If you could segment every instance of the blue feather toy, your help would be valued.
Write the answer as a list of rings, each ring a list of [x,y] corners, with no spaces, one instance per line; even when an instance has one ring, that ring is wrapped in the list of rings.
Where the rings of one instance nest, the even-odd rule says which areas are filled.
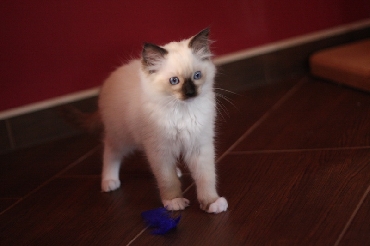
[[[142,212],[141,216],[149,227],[151,228],[155,228],[152,232],[152,234],[159,235],[163,235],[170,231],[172,229],[176,227],[180,220],[181,216],[181,215],[174,217],[171,216],[169,211],[162,207],[163,208],[159,208]]]

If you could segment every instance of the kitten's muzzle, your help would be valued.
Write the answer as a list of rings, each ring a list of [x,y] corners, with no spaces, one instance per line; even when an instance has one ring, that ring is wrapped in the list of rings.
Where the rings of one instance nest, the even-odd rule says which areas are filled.
[[[185,81],[182,87],[183,95],[184,95],[184,99],[186,99],[197,96],[197,88],[193,81],[190,79],[185,79]]]

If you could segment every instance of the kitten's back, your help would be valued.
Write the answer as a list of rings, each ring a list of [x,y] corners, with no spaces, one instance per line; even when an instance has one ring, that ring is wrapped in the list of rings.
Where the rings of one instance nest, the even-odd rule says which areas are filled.
[[[139,60],[134,60],[129,63],[120,67],[109,76],[104,83],[101,89],[99,97],[99,107],[101,112],[104,113],[107,111],[113,111],[113,113],[117,114],[119,110],[125,109],[133,105],[134,100],[140,99],[140,67],[141,65]]]
[[[124,130],[123,126],[128,130],[127,128],[131,128],[139,114],[140,108],[141,94],[140,71],[141,64],[140,60],[134,60],[120,67],[107,78],[102,87],[99,97],[99,109],[103,123],[105,127],[106,131],[119,133]]]

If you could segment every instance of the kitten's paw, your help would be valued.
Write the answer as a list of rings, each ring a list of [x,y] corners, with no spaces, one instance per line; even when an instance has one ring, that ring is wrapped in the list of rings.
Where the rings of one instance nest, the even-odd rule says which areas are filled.
[[[190,201],[188,199],[184,198],[175,198],[171,200],[164,200],[162,201],[165,208],[170,211],[177,210],[184,210],[188,205],[189,207]]]
[[[113,191],[119,188],[120,186],[120,180],[102,180],[101,187],[102,191],[104,192],[108,192]]]
[[[226,211],[228,207],[228,203],[226,199],[223,197],[219,197],[214,203],[210,204],[208,210],[205,211],[209,213],[213,213],[217,214]]]

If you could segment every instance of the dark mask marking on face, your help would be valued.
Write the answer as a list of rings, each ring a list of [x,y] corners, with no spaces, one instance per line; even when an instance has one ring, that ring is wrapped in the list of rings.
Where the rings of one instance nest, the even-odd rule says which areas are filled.
[[[197,96],[197,90],[196,86],[192,80],[190,79],[185,79],[185,81],[182,87],[183,93],[183,94],[185,98],[186,99]]]

